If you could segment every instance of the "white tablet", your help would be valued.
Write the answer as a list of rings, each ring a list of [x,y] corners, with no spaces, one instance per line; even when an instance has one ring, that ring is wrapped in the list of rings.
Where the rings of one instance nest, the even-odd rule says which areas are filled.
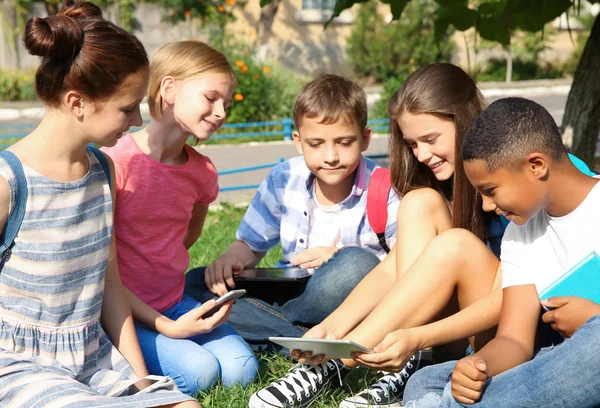
[[[322,354],[329,358],[351,358],[351,353],[356,352],[364,352],[368,353],[373,352],[372,350],[349,340],[318,339],[302,338],[280,337],[269,337],[269,341],[288,348],[291,350],[295,349],[304,352],[308,351],[312,352],[314,356]]]

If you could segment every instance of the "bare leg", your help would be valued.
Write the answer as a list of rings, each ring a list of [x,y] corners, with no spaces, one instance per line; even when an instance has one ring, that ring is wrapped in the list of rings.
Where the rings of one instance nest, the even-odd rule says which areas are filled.
[[[455,295],[459,309],[463,309],[488,296],[492,290],[496,277],[499,261],[478,238],[466,230],[452,229],[441,234],[431,241],[409,269],[397,282],[368,317],[345,337],[368,347],[373,347],[381,342],[387,334],[398,329],[421,326],[435,320],[442,312],[449,313],[446,309],[451,300]],[[498,319],[500,304],[494,301],[494,310],[480,310],[491,320]],[[355,366],[354,360],[343,360],[346,365]]]
[[[430,241],[441,233],[451,228],[452,224],[449,208],[442,196],[436,191],[430,188],[421,188],[407,193],[400,202],[397,214],[396,273],[397,278],[403,275],[410,267]]]

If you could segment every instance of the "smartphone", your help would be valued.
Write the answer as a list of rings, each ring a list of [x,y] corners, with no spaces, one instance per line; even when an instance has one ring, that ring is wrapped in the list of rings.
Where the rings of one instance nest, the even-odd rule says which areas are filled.
[[[244,289],[241,289],[237,290],[233,290],[220,297],[216,300],[216,304],[217,306],[222,304],[227,301],[233,299],[237,299],[241,297],[246,294],[246,290]]]

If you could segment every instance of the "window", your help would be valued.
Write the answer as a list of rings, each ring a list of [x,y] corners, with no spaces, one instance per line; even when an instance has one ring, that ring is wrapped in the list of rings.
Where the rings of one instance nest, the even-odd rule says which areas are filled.
[[[297,11],[295,17],[298,22],[307,24],[314,23],[323,23],[329,20],[335,8],[336,0],[302,0],[302,10]],[[344,10],[340,15],[331,22],[334,24],[351,24],[354,19],[352,13],[348,10]]]
[[[333,10],[335,6],[336,0],[302,0],[302,6],[303,10]]]

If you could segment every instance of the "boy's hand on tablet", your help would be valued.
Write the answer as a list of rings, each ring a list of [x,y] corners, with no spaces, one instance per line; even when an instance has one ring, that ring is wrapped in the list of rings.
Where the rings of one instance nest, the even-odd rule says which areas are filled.
[[[320,364],[328,360],[325,356],[321,355],[313,356],[311,351],[306,352],[302,352],[302,350],[290,350],[290,356],[295,359],[297,359],[299,363],[304,364],[308,363],[315,364]],[[325,327],[317,325],[305,333],[301,338],[324,339],[340,339],[333,333],[328,331]]]
[[[600,313],[600,305],[590,300],[578,297],[570,296],[556,297],[541,301],[542,306],[554,309],[543,314],[542,319],[545,322],[550,324],[553,329],[557,331],[564,337],[571,337],[579,327],[585,323],[590,318],[595,315]]]
[[[290,261],[293,265],[298,266],[304,269],[320,267],[323,263],[330,259],[333,255],[338,249],[337,247],[313,247],[305,250],[295,255]]]
[[[223,303],[215,313],[208,317],[202,318],[205,314],[213,309],[216,305],[216,300],[210,300],[183,315],[169,325],[164,335],[173,338],[188,338],[200,334],[208,333],[226,321],[229,317],[234,299]]]
[[[226,255],[222,255],[205,269],[205,284],[209,290],[219,296],[221,296],[228,292],[227,286],[234,289],[235,285],[233,278],[233,273],[244,270],[244,264],[239,259]]]
[[[354,353],[353,358],[362,365],[377,370],[384,371],[399,372],[417,349],[410,337],[407,330],[401,329],[388,334],[383,341],[373,348],[374,353]]]
[[[452,385],[452,395],[458,402],[466,404],[473,404],[480,399],[485,385],[488,378],[487,371],[487,364],[485,360],[479,356],[472,355],[459,360],[453,372],[451,381]]]

